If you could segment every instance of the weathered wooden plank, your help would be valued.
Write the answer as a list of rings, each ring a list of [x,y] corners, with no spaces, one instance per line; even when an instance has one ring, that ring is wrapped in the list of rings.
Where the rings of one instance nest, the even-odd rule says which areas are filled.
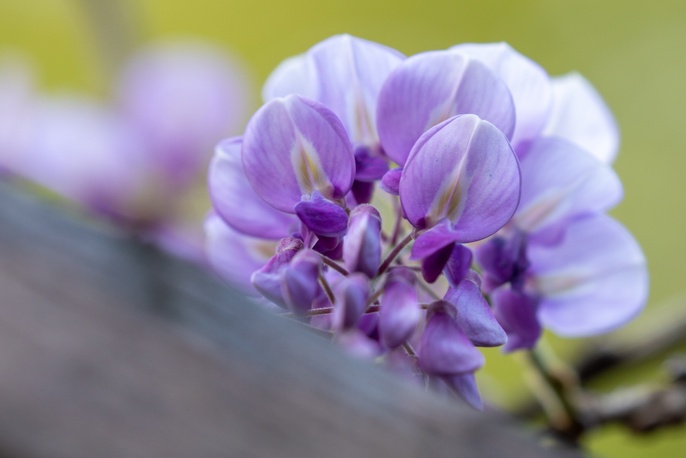
[[[203,270],[160,253],[102,225],[77,220],[0,183],[0,441],[0,455],[43,457],[154,457],[225,456],[248,457],[411,457],[418,456],[523,457],[560,456],[538,446],[496,413],[477,414],[460,405],[442,400],[373,366],[350,357],[326,341],[249,304]]]

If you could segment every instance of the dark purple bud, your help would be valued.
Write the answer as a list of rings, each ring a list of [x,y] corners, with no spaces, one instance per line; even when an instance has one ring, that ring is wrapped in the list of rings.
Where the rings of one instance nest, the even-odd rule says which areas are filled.
[[[364,204],[354,208],[350,215],[350,221],[348,231],[344,239],[343,256],[347,269],[354,272],[361,272],[365,274],[371,279],[375,276],[381,261],[381,217],[378,211],[372,205]]]
[[[483,269],[485,282],[484,291],[489,292],[509,281],[514,289],[520,289],[523,285],[527,269],[529,265],[526,254],[526,234],[517,231],[507,238],[498,236],[494,237],[478,247],[475,252],[476,260]]]
[[[382,343],[387,347],[392,349],[400,345],[412,336],[421,317],[421,309],[419,305],[417,292],[415,286],[415,277],[413,272],[406,268],[401,267],[392,269],[389,273],[380,301],[381,307],[379,321],[379,329]]]
[[[511,352],[516,350],[533,348],[541,335],[542,330],[537,317],[539,300],[522,292],[504,287],[496,290],[492,295],[495,316],[507,334],[508,340],[503,349],[506,352]]]
[[[455,244],[449,259],[444,268],[443,272],[449,282],[450,286],[455,287],[465,278],[470,270],[473,256],[471,250],[463,245],[459,244]]]
[[[455,288],[451,286],[443,299],[454,305],[457,312],[456,320],[465,334],[474,345],[489,347],[502,345],[507,342],[507,335],[494,316],[488,304],[477,285],[472,281],[465,279]]]
[[[346,233],[348,221],[348,216],[345,210],[339,205],[331,201],[324,198],[319,192],[315,191],[310,198],[303,197],[301,201],[295,205],[295,212],[302,222],[313,232],[318,235],[329,237],[338,237],[342,236]]]
[[[427,313],[427,323],[421,338],[418,356],[421,369],[431,375],[449,376],[474,372],[484,364],[484,357],[474,346],[466,336],[453,316],[454,308],[450,303],[443,301],[437,301],[432,304]]]
[[[454,245],[448,245],[440,249],[422,260],[421,267],[422,274],[424,278],[428,283],[432,283],[436,281],[444,269],[448,262],[453,251]]]
[[[399,195],[399,191],[400,177],[401,179],[403,168],[397,168],[389,171],[383,175],[381,182],[381,188],[388,193],[392,195]]]
[[[345,329],[354,327],[365,309],[370,289],[368,278],[360,274],[352,274],[341,279],[335,289],[336,304],[334,306],[333,324],[335,329]]]
[[[367,147],[357,147],[354,153],[355,157],[356,171],[355,180],[365,182],[374,182],[379,180],[390,170],[387,161],[382,157],[377,155],[373,155]]]
[[[365,204],[371,202],[373,195],[373,193],[376,185],[372,182],[357,181],[357,180],[353,182],[350,195],[348,194],[346,201],[350,203],[350,206],[354,206],[360,204]],[[352,197],[353,201],[348,200]]]

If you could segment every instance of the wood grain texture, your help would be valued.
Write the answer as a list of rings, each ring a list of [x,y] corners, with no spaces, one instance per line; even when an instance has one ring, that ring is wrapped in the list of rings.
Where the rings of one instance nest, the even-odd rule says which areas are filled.
[[[355,360],[321,338],[250,304],[203,270],[153,250],[115,230],[62,213],[4,184],[0,188],[0,456],[25,457],[419,457],[529,457],[560,456],[560,451],[545,450],[496,413],[479,414],[425,392],[364,361]]]

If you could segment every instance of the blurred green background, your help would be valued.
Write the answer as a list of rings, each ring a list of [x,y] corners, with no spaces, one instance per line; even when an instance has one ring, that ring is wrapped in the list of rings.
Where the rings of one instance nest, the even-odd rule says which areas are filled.
[[[245,62],[253,82],[253,109],[258,106],[260,86],[273,67],[286,57],[299,53],[330,35],[344,32],[383,43],[407,54],[441,48],[462,42],[505,41],[543,66],[552,76],[574,70],[586,76],[604,97],[618,119],[622,134],[622,148],[615,166],[625,186],[625,200],[613,213],[632,231],[645,250],[651,274],[651,300],[646,315],[659,313],[660,304],[684,291],[682,262],[686,259],[686,245],[680,240],[686,229],[683,211],[686,156],[685,118],[686,98],[686,2],[668,1],[528,0],[476,1],[448,0],[417,2],[408,0],[351,0],[336,2],[309,0],[203,0],[172,2],[165,0],[0,0],[0,51],[19,50],[32,58],[44,89],[69,88],[104,95],[114,68],[112,62],[122,58],[124,49],[107,41],[112,39],[131,46],[164,38],[197,37],[212,41]],[[677,456],[686,449],[686,429],[682,426],[645,437],[633,437],[617,427],[592,435],[587,442],[593,452],[600,456]],[[516,364],[492,351],[488,353],[489,368],[481,380],[484,391],[497,394],[508,388],[507,404],[522,391]],[[659,367],[655,364],[632,376],[615,375],[613,382],[621,385],[637,379],[660,380]],[[574,346],[553,341],[564,355]],[[641,327],[642,317],[633,326]]]

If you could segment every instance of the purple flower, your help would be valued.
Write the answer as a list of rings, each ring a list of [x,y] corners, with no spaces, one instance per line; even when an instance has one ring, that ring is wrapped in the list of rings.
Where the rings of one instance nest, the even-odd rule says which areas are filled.
[[[245,173],[257,194],[270,205],[283,212],[296,213],[295,206],[301,202],[303,196],[311,196],[315,191],[329,202],[342,199],[351,188],[355,172],[355,164],[352,149],[345,130],[334,114],[321,104],[299,96],[289,96],[282,99],[276,99],[264,105],[253,117],[248,124],[243,139],[242,159]]]
[[[515,122],[514,106],[507,86],[480,62],[456,51],[433,51],[412,56],[396,67],[386,80],[379,96],[377,115],[377,123],[382,144],[387,155],[401,166],[405,164],[415,143],[430,128],[458,114],[474,114],[496,126],[507,138],[511,137]]]

